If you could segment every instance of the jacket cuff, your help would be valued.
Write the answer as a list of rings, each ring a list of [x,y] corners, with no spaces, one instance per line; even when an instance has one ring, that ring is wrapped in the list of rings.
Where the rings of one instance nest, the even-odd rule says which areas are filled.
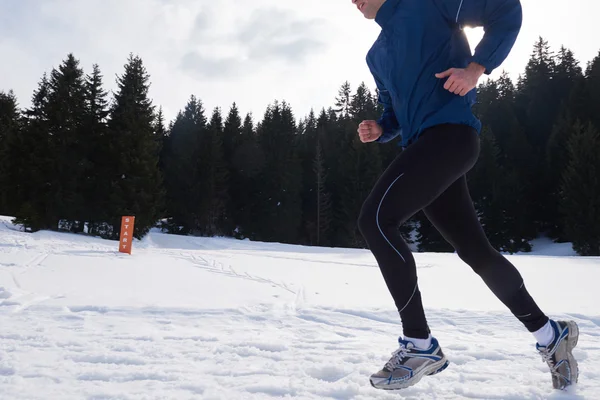
[[[480,55],[476,54],[471,58],[471,62],[474,62],[481,65],[485,68],[484,74],[489,75],[493,72],[494,68],[491,64],[488,59],[483,59]]]

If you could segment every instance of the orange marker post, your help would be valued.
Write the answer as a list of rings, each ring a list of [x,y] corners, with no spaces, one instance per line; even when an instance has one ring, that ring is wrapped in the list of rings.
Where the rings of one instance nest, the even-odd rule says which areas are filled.
[[[120,239],[119,252],[131,254],[134,226],[135,216],[123,216],[122,219],[120,235]]]

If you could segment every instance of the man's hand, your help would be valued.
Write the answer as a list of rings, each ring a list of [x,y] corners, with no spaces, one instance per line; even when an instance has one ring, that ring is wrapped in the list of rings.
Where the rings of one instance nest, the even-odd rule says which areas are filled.
[[[441,79],[448,78],[444,86],[445,89],[457,95],[464,96],[473,89],[475,88],[481,75],[485,72],[485,67],[482,66],[476,63],[472,63],[466,68],[451,68],[434,76]]]
[[[378,139],[382,135],[383,131],[382,127],[374,120],[365,120],[359,124],[358,132],[361,142],[365,143],[374,141]]]

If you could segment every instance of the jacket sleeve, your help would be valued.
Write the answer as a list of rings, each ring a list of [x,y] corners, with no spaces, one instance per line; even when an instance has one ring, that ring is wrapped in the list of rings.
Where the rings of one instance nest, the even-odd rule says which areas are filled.
[[[489,75],[495,69],[502,64],[511,51],[521,29],[523,16],[520,0],[435,0],[446,19],[461,26],[483,27],[485,32],[484,36],[476,48],[471,60],[485,67],[485,73]]]
[[[379,119],[377,119],[377,123],[382,127],[383,131],[382,135],[375,142],[386,143],[401,135],[401,130],[393,109],[392,102],[389,93],[385,88],[380,80],[375,75],[375,79],[378,91],[378,101],[384,108],[383,112]]]

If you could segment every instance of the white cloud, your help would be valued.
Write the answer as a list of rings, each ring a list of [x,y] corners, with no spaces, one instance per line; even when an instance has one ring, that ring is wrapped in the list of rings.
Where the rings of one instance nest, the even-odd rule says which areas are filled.
[[[238,19],[234,30],[224,29],[213,22],[215,13],[211,8],[200,12],[196,18],[190,39],[190,51],[183,56],[181,65],[182,69],[197,79],[217,79],[224,82],[254,74],[266,64],[275,66],[276,62],[291,64],[304,64],[310,61],[311,55],[326,50],[326,45],[321,34],[327,24],[326,20],[298,18],[291,10],[276,8],[263,8],[255,10],[243,19]]]
[[[98,63],[105,78],[105,88],[115,90],[115,75],[121,74],[129,53],[141,56],[152,79],[150,93],[156,105],[163,105],[168,120],[173,118],[193,93],[203,101],[208,111],[219,105],[226,111],[235,100],[242,113],[251,112],[259,119],[268,104],[277,99],[289,101],[297,117],[306,115],[312,106],[316,110],[333,105],[339,86],[347,79],[354,89],[363,80],[373,89],[374,84],[365,62],[365,55],[380,30],[375,23],[364,19],[349,0],[306,0],[300,1],[250,0],[21,0],[17,1],[0,1],[0,90],[14,89],[22,107],[26,107],[41,75],[59,65],[69,52],[74,53],[88,74],[93,63]],[[572,0],[566,8],[564,0],[523,0],[525,19],[523,29],[512,53],[500,69],[507,69],[514,78],[522,71],[537,37],[542,34],[556,50],[562,44],[572,49],[583,65],[598,53],[600,44],[595,17],[600,9],[595,0]]]

